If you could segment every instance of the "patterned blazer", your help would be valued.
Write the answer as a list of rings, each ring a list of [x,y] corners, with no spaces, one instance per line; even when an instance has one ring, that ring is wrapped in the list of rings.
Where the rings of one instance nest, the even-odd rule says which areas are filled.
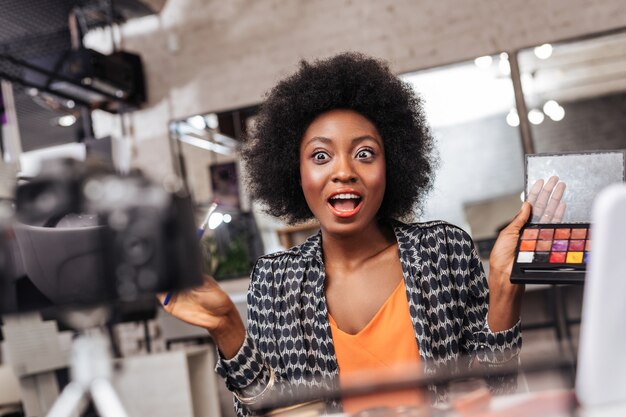
[[[294,386],[319,388],[323,384],[336,384],[339,371],[333,345],[324,288],[325,276],[320,232],[299,246],[259,258],[251,275],[251,282],[248,293],[248,320],[247,337],[239,352],[230,360],[219,359],[216,370],[226,381],[227,387],[239,397],[262,397],[274,388],[265,389],[272,378],[279,382],[287,381]],[[441,367],[467,366],[466,357],[493,367],[517,357],[522,343],[519,321],[512,329],[500,332],[492,332],[487,325],[488,287],[483,267],[469,235],[459,228],[441,221],[427,223],[405,224],[397,222],[392,223],[399,247],[398,254],[401,264],[415,337],[426,374],[431,374]],[[445,399],[445,388],[433,385],[430,389],[434,401]],[[236,398],[235,405],[238,416],[250,415],[252,406],[245,406]]]

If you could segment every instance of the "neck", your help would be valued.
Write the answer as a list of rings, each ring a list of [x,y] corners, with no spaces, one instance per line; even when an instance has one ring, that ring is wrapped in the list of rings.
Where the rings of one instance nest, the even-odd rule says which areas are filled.
[[[353,269],[396,243],[396,239],[392,228],[381,224],[377,222],[373,222],[370,226],[364,230],[356,234],[350,235],[342,235],[325,232],[322,228],[322,244],[324,261],[327,266],[331,265],[336,268]]]

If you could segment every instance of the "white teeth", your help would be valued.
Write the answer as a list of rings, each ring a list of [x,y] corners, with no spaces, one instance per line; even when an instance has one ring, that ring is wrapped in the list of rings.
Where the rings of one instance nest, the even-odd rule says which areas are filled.
[[[342,194],[338,194],[331,197],[331,199],[357,199],[361,197],[357,195],[350,193],[340,193]]]

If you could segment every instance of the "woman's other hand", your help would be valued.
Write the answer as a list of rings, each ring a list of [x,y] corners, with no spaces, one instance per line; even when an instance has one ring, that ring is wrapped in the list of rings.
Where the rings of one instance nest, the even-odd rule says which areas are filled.
[[[556,176],[551,176],[545,184],[543,180],[538,180],[533,185],[527,197],[527,201],[532,205],[532,223],[558,223],[562,221],[566,207],[565,203],[561,201],[567,185]]]
[[[245,328],[241,318],[233,302],[212,277],[205,275],[203,285],[199,287],[174,293],[167,304],[163,308],[171,315],[187,323],[207,329],[211,335],[223,356],[227,359],[232,358],[243,344],[245,337]],[[157,295],[162,305],[165,299],[166,294]]]
[[[514,326],[520,318],[521,301],[525,285],[513,284],[509,281],[515,256],[515,252],[521,228],[526,224],[531,212],[531,205],[525,201],[518,213],[509,225],[501,231],[492,249],[489,261],[489,281],[490,295],[488,319],[488,324],[492,331],[499,331],[506,330]]]

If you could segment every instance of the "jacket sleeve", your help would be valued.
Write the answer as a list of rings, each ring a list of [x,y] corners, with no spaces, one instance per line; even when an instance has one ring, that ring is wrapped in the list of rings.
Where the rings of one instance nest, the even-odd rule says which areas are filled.
[[[246,417],[254,414],[254,404],[272,394],[275,376],[263,354],[260,348],[261,323],[267,323],[266,311],[262,306],[263,296],[260,290],[259,282],[265,274],[260,271],[263,262],[260,258],[256,264],[251,275],[251,281],[247,296],[248,312],[248,323],[246,337],[242,346],[232,359],[224,359],[219,351],[217,360],[216,371],[225,381],[227,388],[235,395],[235,410],[238,416]]]
[[[464,349],[480,363],[488,367],[498,367],[513,360],[517,361],[522,343],[520,320],[512,328],[502,331],[494,332],[488,327],[487,317],[489,301],[489,294],[488,281],[479,256],[469,235],[463,232],[463,238],[470,246],[471,250],[468,263],[469,284],[467,290],[466,314],[463,321],[464,343]],[[509,378],[495,378],[487,379],[492,391],[500,392],[513,390],[516,386],[516,376]]]

